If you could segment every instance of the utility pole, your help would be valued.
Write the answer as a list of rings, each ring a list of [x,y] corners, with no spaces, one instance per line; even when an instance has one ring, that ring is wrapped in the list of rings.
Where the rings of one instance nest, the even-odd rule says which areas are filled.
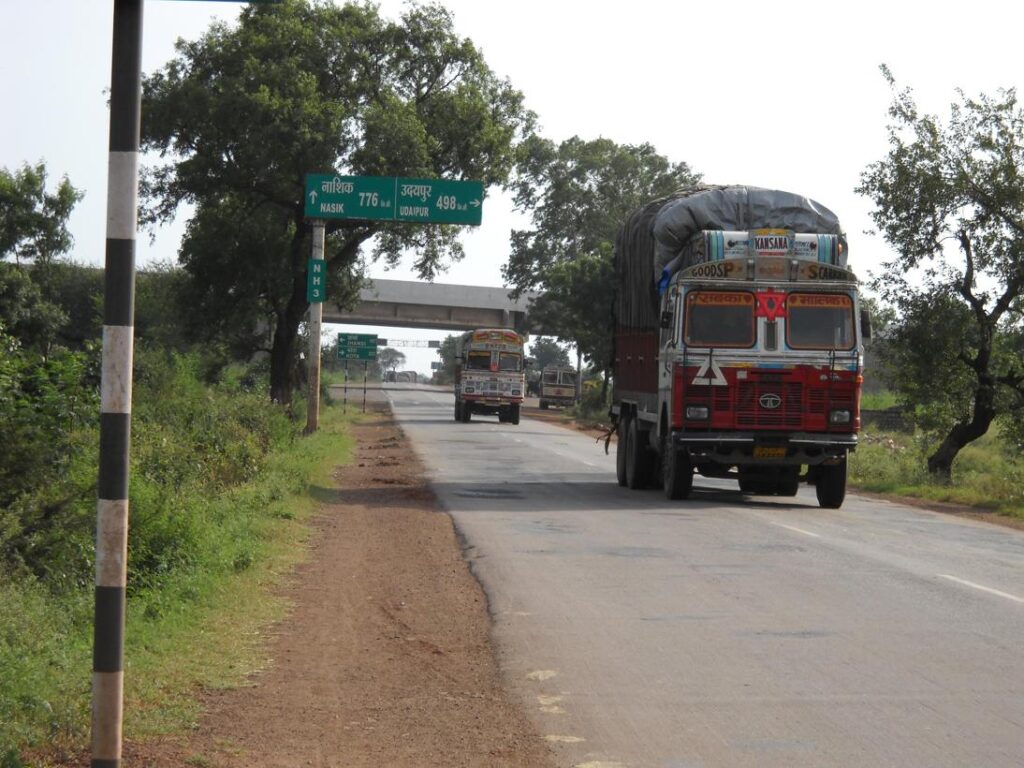
[[[127,567],[128,504],[134,320],[134,298],[141,99],[142,0],[114,0],[111,82],[101,387],[100,442],[97,512],[91,768],[120,768],[122,747],[124,646]]]
[[[308,391],[307,421],[305,432],[312,435],[318,428],[321,361],[322,302],[325,295],[325,283],[326,277],[324,257],[325,241],[325,222],[321,220],[313,220],[313,231],[312,257],[309,263],[309,281],[307,285],[307,297],[310,301],[309,308]],[[317,280],[324,282],[313,282]]]

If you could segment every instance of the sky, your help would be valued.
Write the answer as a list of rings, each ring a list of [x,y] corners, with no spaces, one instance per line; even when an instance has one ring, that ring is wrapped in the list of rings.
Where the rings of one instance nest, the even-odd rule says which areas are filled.
[[[545,136],[557,142],[575,135],[587,140],[604,137],[621,144],[649,143],[672,161],[685,161],[709,183],[744,184],[781,189],[809,196],[837,213],[849,237],[851,267],[865,279],[893,254],[882,238],[870,234],[872,202],[854,192],[864,168],[885,156],[890,91],[878,68],[888,64],[900,88],[911,87],[921,110],[946,118],[960,88],[970,97],[1024,84],[1020,31],[1024,26],[1024,6],[1003,0],[830,3],[786,0],[714,2],[563,0],[443,0],[453,15],[456,32],[477,44],[491,69],[523,92]],[[0,166],[14,172],[25,163],[46,162],[52,188],[64,176],[87,194],[70,219],[75,261],[102,266],[104,252],[108,116],[113,0],[0,0]],[[436,280],[444,283],[501,286],[510,230],[530,224],[497,189],[488,192],[481,226],[464,231],[466,258]],[[146,0],[144,15],[143,71],[150,74],[172,59],[177,38],[196,39],[214,19],[236,20],[241,4],[198,0]],[[186,217],[185,211],[175,224],[138,239],[137,265],[175,260]],[[448,332],[330,325],[330,331],[376,333],[390,340],[442,339]],[[428,349],[402,346],[410,368],[426,373],[436,356]],[[406,264],[393,271],[371,268],[374,277],[416,279]],[[383,0],[380,13],[397,18],[405,5],[401,0]]]

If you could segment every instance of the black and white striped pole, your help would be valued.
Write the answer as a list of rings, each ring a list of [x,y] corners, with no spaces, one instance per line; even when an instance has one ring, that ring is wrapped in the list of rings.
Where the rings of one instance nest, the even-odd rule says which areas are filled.
[[[131,418],[135,265],[141,101],[141,63],[143,0],[114,0],[111,84],[102,360],[99,474],[98,478],[91,768],[120,768],[122,747],[124,643],[127,566],[129,455]]]

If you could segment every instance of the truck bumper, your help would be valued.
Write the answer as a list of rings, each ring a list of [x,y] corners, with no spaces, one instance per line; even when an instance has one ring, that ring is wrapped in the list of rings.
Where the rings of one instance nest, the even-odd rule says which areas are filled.
[[[816,465],[841,458],[858,446],[857,434],[781,433],[727,432],[723,433],[674,431],[671,436],[677,446],[683,447],[688,451],[695,463],[708,462],[730,465],[758,464],[785,465]]]

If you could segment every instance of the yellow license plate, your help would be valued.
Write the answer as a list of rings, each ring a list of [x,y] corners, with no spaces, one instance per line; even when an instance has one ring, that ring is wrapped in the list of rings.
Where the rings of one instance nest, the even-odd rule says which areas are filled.
[[[755,446],[753,450],[753,457],[759,459],[778,459],[785,458],[787,449],[783,446]]]

